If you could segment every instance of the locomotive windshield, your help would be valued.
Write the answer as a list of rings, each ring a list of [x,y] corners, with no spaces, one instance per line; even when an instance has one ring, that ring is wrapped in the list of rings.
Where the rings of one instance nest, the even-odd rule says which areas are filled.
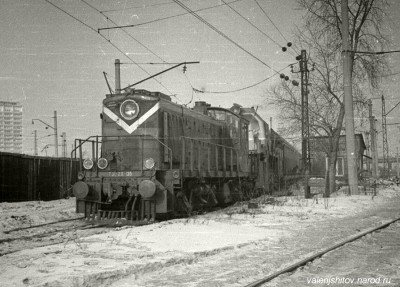
[[[216,119],[217,120],[221,121],[225,121],[226,119],[226,111],[218,110],[209,110],[208,113],[209,111],[209,116],[210,116]]]

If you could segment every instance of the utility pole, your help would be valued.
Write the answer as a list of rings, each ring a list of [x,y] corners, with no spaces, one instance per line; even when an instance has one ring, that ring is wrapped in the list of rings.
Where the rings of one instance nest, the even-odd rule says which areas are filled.
[[[397,177],[399,181],[400,176],[400,172],[399,159],[399,147],[397,147]],[[400,126],[398,126],[399,130],[399,134],[400,132]],[[400,143],[400,139],[398,144],[399,145]]]
[[[47,130],[49,128],[50,128],[54,130],[54,139],[55,153],[55,157],[58,157],[58,137],[57,120],[57,113],[58,112],[54,111],[54,126],[52,126],[45,122],[40,119],[32,119],[32,124],[34,124],[34,121],[39,121],[45,125]],[[46,157],[47,155],[47,149],[46,151]],[[48,148],[48,145],[47,146]]]
[[[301,50],[300,61],[301,85],[301,99],[302,121],[302,157],[304,172],[304,182],[305,198],[311,198],[309,182],[310,172],[310,160],[309,137],[309,125],[308,102],[308,74],[307,57],[306,50]]]
[[[350,194],[358,194],[358,183],[357,170],[355,146],[354,120],[353,109],[352,83],[351,54],[349,42],[349,30],[348,7],[348,0],[342,0],[341,3],[342,29],[342,34],[343,50],[342,54],[343,58],[343,71],[344,95],[345,117],[346,146],[348,173],[348,181],[350,190]]]
[[[34,155],[36,156],[38,155],[37,144],[37,130],[34,130]]]
[[[375,118],[372,114],[372,99],[368,100],[369,111],[370,131],[370,137],[371,135],[370,144],[371,148],[372,166],[372,175],[374,179],[377,179],[378,175],[378,156],[376,146],[376,135],[375,122]]]
[[[363,132],[363,135],[366,147],[366,152],[369,160],[366,161],[366,168],[367,170],[372,172],[372,156],[370,138],[371,140],[370,133],[370,132],[366,131],[368,132]]]
[[[383,94],[382,97],[382,124],[383,144],[383,177],[385,178],[389,177],[389,150],[388,142],[387,137],[387,124],[386,119],[387,113],[386,115],[385,99]]]
[[[399,169],[399,147],[397,147],[397,178],[399,178],[399,172],[400,174]]]
[[[309,182],[310,173],[311,167],[310,148],[309,139],[310,141],[309,124],[308,101],[308,93],[309,95],[308,86],[309,86],[308,79],[309,73],[308,66],[308,62],[306,50],[301,50],[301,54],[296,57],[296,60],[299,61],[300,71],[295,72],[293,69],[293,65],[291,65],[291,73],[300,73],[301,77],[301,129],[302,151],[302,157],[301,161],[303,170],[305,198],[311,198]],[[290,78],[281,73],[281,79],[287,80]],[[298,81],[292,81],[293,86],[298,86]]]
[[[384,167],[383,165],[384,170],[383,175],[384,177],[388,177],[390,176],[390,172],[391,166],[389,159],[389,149],[387,137],[387,125],[395,125],[400,124],[400,123],[393,123],[387,124],[386,119],[387,119],[387,115],[393,111],[399,104],[400,106],[400,102],[399,102],[394,106],[386,113],[386,109],[384,95],[382,95],[382,118],[383,138],[383,161]]]
[[[55,138],[54,136],[55,143],[54,141],[55,147],[55,157],[58,157],[58,138],[57,121],[57,111],[54,111],[54,126]]]
[[[63,132],[61,138],[62,136],[62,157],[65,157],[63,158],[67,157],[67,153],[66,138],[66,132]]]

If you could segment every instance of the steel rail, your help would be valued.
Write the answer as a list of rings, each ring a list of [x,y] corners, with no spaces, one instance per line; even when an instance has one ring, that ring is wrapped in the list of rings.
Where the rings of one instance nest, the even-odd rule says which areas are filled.
[[[95,225],[90,224],[80,227],[72,227],[61,229],[53,230],[48,232],[30,235],[28,236],[23,236],[10,238],[0,239],[0,244],[8,242],[11,242],[19,240],[31,240],[34,238],[42,238],[50,236],[58,233],[64,231],[68,231],[85,230],[90,229],[99,228],[107,226],[107,224],[103,224]],[[9,254],[24,250],[29,248],[30,247],[26,248],[18,249],[10,251],[0,252],[0,257]],[[63,242],[54,242],[40,246],[41,247],[54,245],[62,243]]]
[[[0,244],[6,242],[10,242],[20,240],[29,240],[35,238],[41,238],[49,236],[63,231],[78,230],[82,230],[94,228],[97,228],[105,226],[105,224],[99,225],[86,224],[86,225],[80,227],[76,227],[72,226],[72,227],[63,228],[52,230],[46,232],[33,234],[31,235],[27,235],[16,237],[12,237],[0,239]]]
[[[249,284],[244,287],[258,287],[285,273],[294,271],[300,267],[305,265],[309,262],[311,262],[316,259],[327,253],[344,245],[360,238],[368,234],[373,232],[387,227],[395,222],[400,220],[400,216],[398,218],[388,221],[376,227],[370,228],[366,230],[362,231],[343,240],[331,246],[301,260],[287,267],[259,280]]]
[[[77,217],[79,218],[67,219],[61,220],[47,223],[35,225],[30,226],[26,227],[24,227],[16,228],[4,231],[5,234],[8,234],[12,232],[29,229],[40,227],[41,227],[54,224],[61,223],[65,222],[78,220],[85,219],[85,217]]]

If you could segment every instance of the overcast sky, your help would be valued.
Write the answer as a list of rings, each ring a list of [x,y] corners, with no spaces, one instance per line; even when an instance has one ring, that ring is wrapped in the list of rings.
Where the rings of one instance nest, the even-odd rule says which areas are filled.
[[[70,148],[74,138],[83,138],[100,133],[100,114],[102,101],[108,91],[103,72],[107,72],[110,83],[114,89],[114,61],[118,58],[123,63],[121,72],[122,88],[170,67],[170,63],[179,63],[187,61],[200,61],[200,64],[188,65],[185,74],[180,67],[135,87],[173,95],[173,101],[191,106],[194,102],[200,100],[228,108],[234,103],[246,106],[256,106],[267,121],[274,116],[273,128],[277,128],[276,113],[265,105],[263,94],[268,86],[279,81],[279,77],[273,75],[282,70],[290,76],[289,64],[296,62],[294,58],[301,51],[295,44],[284,53],[280,48],[290,41],[297,25],[301,24],[303,12],[298,9],[295,0],[231,0],[230,9],[220,0],[180,0],[183,4],[195,10],[218,6],[197,12],[206,23],[189,14],[177,16],[188,12],[170,0],[138,0],[134,1],[90,0],[0,0],[0,61],[1,65],[0,76],[1,90],[0,101],[16,101],[22,104],[24,109],[23,144],[24,153],[33,154],[33,131],[38,129],[39,153],[45,145],[53,143],[48,131],[38,122],[32,125],[31,120],[37,117],[53,126],[53,111],[57,110],[59,133],[66,132]],[[393,1],[388,29],[392,31],[393,50],[400,50],[399,1]],[[388,105],[397,103],[400,97],[389,90],[397,91],[399,76],[395,75],[389,78]],[[105,30],[98,32],[98,28],[113,27],[115,22],[119,25],[138,25],[130,28]],[[231,93],[192,93],[192,87],[207,92],[221,92],[236,91]],[[392,61],[399,63],[400,54],[392,54]],[[242,89],[262,81],[271,78],[249,89]],[[392,111],[391,116],[398,116],[400,109]],[[380,105],[378,101],[375,108],[380,116]],[[67,12],[70,16],[53,6],[50,2]],[[399,67],[394,67],[393,72],[400,71]],[[48,154],[52,154],[54,149],[49,149]],[[393,131],[400,132],[393,125]]]

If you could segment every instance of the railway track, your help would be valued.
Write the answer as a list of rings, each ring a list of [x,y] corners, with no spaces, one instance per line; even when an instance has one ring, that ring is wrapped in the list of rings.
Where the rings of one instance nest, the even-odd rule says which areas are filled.
[[[31,253],[27,250],[3,257],[4,266],[14,261],[11,268],[14,272],[24,274],[18,265],[20,261],[35,258],[39,260],[27,266],[35,273],[44,263],[40,254],[57,253],[51,255],[55,262],[61,262],[66,258],[80,258],[81,267],[75,275],[80,278],[79,271],[84,273],[89,263],[98,262],[95,268],[97,271],[88,278],[92,286],[101,285],[107,280],[116,284],[110,286],[135,286],[158,287],[168,282],[168,286],[230,286],[243,287],[250,283],[287,266],[287,263],[303,258],[324,248],[332,247],[332,242],[342,242],[343,238],[350,239],[356,234],[364,238],[340,247],[312,263],[288,273],[283,273],[270,282],[271,286],[284,286],[285,282],[291,280],[292,283],[300,278],[304,284],[286,285],[291,287],[306,286],[305,272],[318,269],[323,276],[327,269],[335,274],[341,268],[329,269],[334,257],[338,262],[345,252],[351,253],[356,260],[363,260],[360,251],[372,241],[391,230],[397,234],[398,243],[400,240],[400,228],[398,202],[394,202],[384,208],[371,208],[359,214],[343,218],[303,221],[298,220],[298,224],[281,224],[278,218],[273,218],[272,224],[264,225],[264,221],[254,221],[257,227],[265,230],[266,239],[228,248],[208,250],[192,253],[181,253],[154,251],[147,250],[159,230],[149,227],[145,236],[136,241],[136,235],[132,234],[132,241],[120,241],[120,238],[127,239],[124,232],[94,239],[78,239],[88,231],[83,231],[81,236],[79,228],[77,237],[72,233],[59,241],[62,243],[53,248],[41,248]],[[119,269],[114,270],[107,269],[111,266],[129,266],[132,276]],[[382,271],[388,266],[384,259],[370,264],[376,268],[382,266]],[[75,264],[59,274],[70,276],[70,270],[75,270]],[[8,233],[14,237],[19,237],[24,230],[18,230]],[[49,266],[46,270],[61,270],[59,265]],[[237,221],[227,218],[230,223],[242,224],[242,220]],[[379,249],[380,245],[374,245],[381,254],[385,249]],[[61,229],[61,223],[57,223],[53,228]],[[88,254],[92,258],[90,262],[85,260]],[[390,263],[397,264],[398,260],[391,259]],[[46,238],[46,246],[52,242]],[[97,246],[108,248],[106,252]],[[130,251],[118,253],[125,248]],[[74,222],[65,223],[73,226]],[[375,232],[380,228],[383,232]],[[371,235],[363,235],[376,231]],[[393,245],[400,247],[395,241]],[[387,272],[393,271],[388,267]],[[279,232],[289,230],[290,226],[290,232]],[[384,229],[389,224],[390,228]],[[39,233],[34,229],[34,234]]]
[[[21,227],[8,230],[4,231],[5,234],[7,234],[18,231],[31,229],[40,227],[47,226],[60,223],[74,221],[78,220],[85,219],[85,217],[80,217],[78,218],[67,219],[56,221],[55,221],[47,223],[35,225],[25,227]]]
[[[326,248],[292,264],[265,277],[249,284],[244,287],[255,287],[266,286],[265,284],[280,276],[288,273],[293,272],[318,258],[319,258],[329,252],[342,247],[347,244],[357,240],[367,235],[381,230],[386,228],[395,223],[400,221],[400,217],[387,221],[378,226],[371,228],[365,230],[353,235],[346,238]]]
[[[27,249],[52,245],[62,243],[66,241],[75,240],[77,237],[77,232],[92,229],[100,228],[106,226],[106,224],[96,224],[88,223],[82,220],[83,218],[79,218],[63,220],[42,224],[27,227],[17,228],[5,231],[4,230],[5,237],[0,239],[0,256],[16,252]],[[99,233],[96,231],[94,232],[89,232],[88,235]]]

